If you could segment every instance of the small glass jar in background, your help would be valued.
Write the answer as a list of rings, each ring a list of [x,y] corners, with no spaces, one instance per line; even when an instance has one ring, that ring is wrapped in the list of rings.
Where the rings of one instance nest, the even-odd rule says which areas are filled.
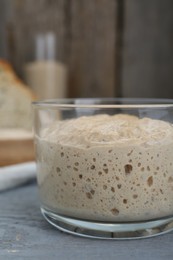
[[[24,68],[24,76],[27,84],[34,90],[36,94],[38,99],[62,98],[65,98],[67,94],[67,69],[65,65],[56,59],[57,53],[56,54],[57,48],[56,50],[57,45],[55,33],[51,32],[46,33],[40,33],[36,34],[34,41],[34,59],[31,61],[25,63]]]

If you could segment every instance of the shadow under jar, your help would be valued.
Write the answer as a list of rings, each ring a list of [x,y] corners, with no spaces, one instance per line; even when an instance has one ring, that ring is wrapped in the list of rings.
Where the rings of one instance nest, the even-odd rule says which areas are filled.
[[[47,100],[33,103],[35,142],[37,165],[37,176],[41,205],[41,212],[48,222],[61,230],[83,236],[108,239],[129,239],[153,236],[167,232],[173,229],[173,100],[157,99],[62,99],[58,100]]]

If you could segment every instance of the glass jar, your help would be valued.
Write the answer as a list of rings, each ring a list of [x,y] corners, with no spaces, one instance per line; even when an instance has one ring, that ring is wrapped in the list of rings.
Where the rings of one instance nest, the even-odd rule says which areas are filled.
[[[158,235],[172,230],[173,224],[173,101],[160,99],[66,99],[33,102],[36,156],[37,162],[37,175],[39,191],[41,202],[41,212],[48,222],[62,230],[83,236],[112,239],[129,238],[138,238]]]
[[[34,46],[33,50],[34,52],[33,59],[26,62],[24,68],[25,79],[27,83],[35,92],[38,99],[62,98],[65,98],[67,95],[67,70],[66,65],[61,62],[57,60],[57,42],[55,33],[51,32],[47,32],[45,33],[38,33],[34,35]]]

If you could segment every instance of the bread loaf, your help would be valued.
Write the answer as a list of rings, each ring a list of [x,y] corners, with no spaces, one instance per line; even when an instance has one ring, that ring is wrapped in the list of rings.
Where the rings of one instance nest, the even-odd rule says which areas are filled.
[[[34,158],[33,143],[33,139],[31,129],[32,129],[31,108],[31,103],[35,98],[34,93],[20,80],[18,78],[10,65],[6,61],[0,60],[0,166],[33,160]]]
[[[19,127],[26,129],[31,129],[32,124],[31,119],[31,103],[34,98],[35,98],[34,95],[31,90],[22,83],[16,76],[13,71],[11,66],[7,63],[1,60],[0,61],[0,127],[21,128]]]

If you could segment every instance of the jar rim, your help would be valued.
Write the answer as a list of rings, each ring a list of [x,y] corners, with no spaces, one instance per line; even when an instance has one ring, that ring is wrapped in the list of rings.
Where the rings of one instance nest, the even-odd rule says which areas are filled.
[[[43,108],[54,108],[52,107],[59,108],[109,108],[128,108],[126,109],[135,108],[173,108],[173,99],[150,98],[67,98],[65,99],[50,99],[34,101],[33,100],[32,104],[34,107]]]

